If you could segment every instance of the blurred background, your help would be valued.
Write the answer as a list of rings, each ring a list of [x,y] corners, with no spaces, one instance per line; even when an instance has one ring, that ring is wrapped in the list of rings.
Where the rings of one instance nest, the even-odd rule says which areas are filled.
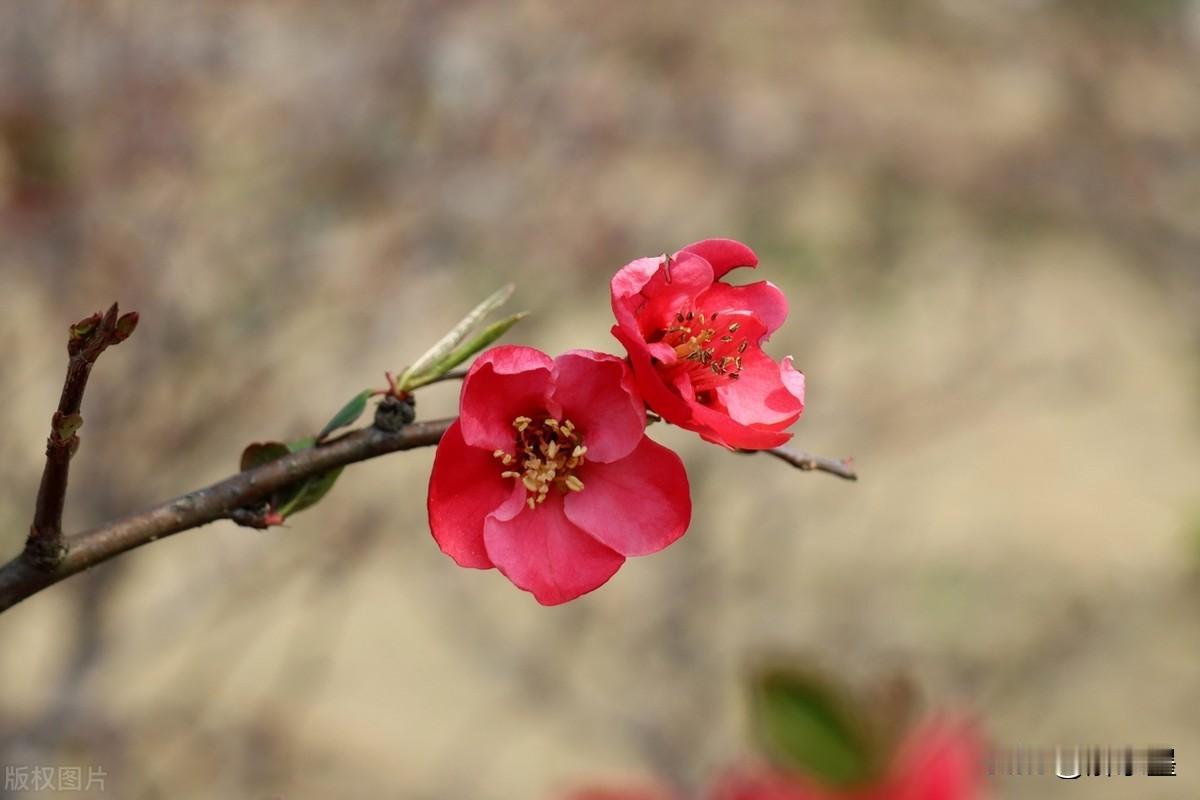
[[[1177,779],[995,780],[996,797],[1181,798],[1200,791],[1200,370],[1200,2],[1181,0],[824,0],[801,3],[174,2],[2,0],[0,11],[0,384],[6,424],[0,443],[0,527],[5,557],[19,550],[31,519],[47,426],[65,372],[65,326],[115,300],[142,313],[136,337],[101,360],[84,405],[83,443],[73,465],[66,526],[75,531],[226,476],[247,441],[311,434],[354,392],[409,362],[487,292],[512,279],[528,318],[507,338],[554,352],[581,346],[614,350],[606,281],[624,262],[716,235],[746,240],[791,299],[791,317],[768,351],[793,355],[808,377],[808,409],[795,428],[797,446],[857,461],[859,484],[725,453],[677,430],[652,430],[688,462],[697,512],[688,536],[663,553],[629,562],[609,585],[567,606],[543,609],[496,573],[458,569],[430,540],[423,503],[433,450],[397,454],[351,468],[325,503],[266,533],[219,523],[148,547],[45,592],[0,617],[0,764],[102,765],[107,796],[126,798],[553,798],[579,785],[657,779],[695,788],[747,750],[741,674],[762,653],[784,653],[855,683],[906,675],[930,707],[974,713],[997,744],[1171,745],[1180,755]],[[453,414],[457,387],[442,384],[420,395],[420,416]]]

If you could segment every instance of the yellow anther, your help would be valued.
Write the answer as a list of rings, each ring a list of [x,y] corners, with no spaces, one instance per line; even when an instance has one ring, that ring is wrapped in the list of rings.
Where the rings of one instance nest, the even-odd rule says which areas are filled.
[[[511,423],[517,432],[515,439],[515,455],[499,447],[492,454],[506,467],[520,463],[517,469],[503,469],[500,477],[519,480],[527,492],[526,503],[531,510],[546,500],[552,487],[561,493],[582,491],[584,484],[573,472],[584,462],[584,457],[588,450],[571,420],[541,419],[536,421],[528,416],[518,416]]]

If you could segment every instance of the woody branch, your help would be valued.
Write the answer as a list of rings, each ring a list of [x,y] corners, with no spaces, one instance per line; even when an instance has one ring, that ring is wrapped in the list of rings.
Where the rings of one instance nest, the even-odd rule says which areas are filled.
[[[83,397],[91,370],[101,353],[110,346],[120,343],[130,336],[137,324],[138,316],[135,311],[120,317],[118,304],[114,302],[104,314],[98,312],[71,326],[68,338],[68,368],[58,407],[52,416],[51,429],[47,443],[45,464],[36,502],[33,522],[27,539],[23,556],[35,569],[52,570],[64,555],[62,524],[70,461],[79,446],[78,431],[83,423],[81,409]]]

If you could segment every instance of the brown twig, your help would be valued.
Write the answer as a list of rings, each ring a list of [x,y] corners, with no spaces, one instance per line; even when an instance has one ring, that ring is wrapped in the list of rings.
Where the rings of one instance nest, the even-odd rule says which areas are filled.
[[[785,446],[780,446],[772,449],[764,450],[743,449],[735,451],[745,455],[765,453],[773,456],[803,471],[821,471],[851,481],[858,481],[858,476],[853,467],[852,458],[832,459],[815,455]],[[651,411],[647,411],[647,425],[663,421],[662,417]]]
[[[763,451],[801,470],[808,471],[821,471],[851,481],[857,481],[858,476],[850,459],[832,459],[815,455],[785,446],[781,446],[770,450]],[[741,451],[748,453],[761,451]]]
[[[287,485],[319,475],[331,469],[397,451],[435,445],[454,419],[414,423],[395,432],[385,432],[373,427],[355,431],[316,447],[295,452],[143,511],[64,538],[65,553],[52,569],[40,569],[21,556],[0,567],[0,612],[49,586],[125,552],[165,537],[230,516],[237,510],[262,499]]]
[[[124,341],[132,332],[139,320],[135,311],[119,317],[118,303],[113,303],[104,314],[96,313],[71,326],[68,339],[68,368],[58,407],[53,416],[46,451],[46,461],[37,497],[34,516],[23,556],[35,569],[53,570],[64,555],[62,521],[69,471],[69,462],[80,444],[77,432],[84,422],[80,414],[83,397],[92,366],[106,348]]]

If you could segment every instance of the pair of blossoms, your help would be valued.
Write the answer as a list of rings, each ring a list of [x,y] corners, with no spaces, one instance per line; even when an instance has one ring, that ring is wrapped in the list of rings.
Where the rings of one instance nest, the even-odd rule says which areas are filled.
[[[788,308],[782,292],[768,281],[733,286],[721,279],[734,268],[757,266],[753,250],[731,239],[709,239],[684,248],[672,256],[638,259],[624,266],[611,281],[614,335],[627,350],[628,358],[578,349],[553,358],[530,347],[500,345],[477,358],[463,382],[458,420],[447,430],[437,449],[428,492],[429,525],[440,548],[462,567],[495,568],[545,606],[567,602],[604,584],[628,558],[660,551],[684,534],[691,519],[691,503],[687,475],[679,455],[646,437],[647,410],[716,444],[733,449],[769,449],[790,439],[787,429],[803,412],[804,379],[787,358],[777,362],[762,352],[762,342],[784,322]]]

